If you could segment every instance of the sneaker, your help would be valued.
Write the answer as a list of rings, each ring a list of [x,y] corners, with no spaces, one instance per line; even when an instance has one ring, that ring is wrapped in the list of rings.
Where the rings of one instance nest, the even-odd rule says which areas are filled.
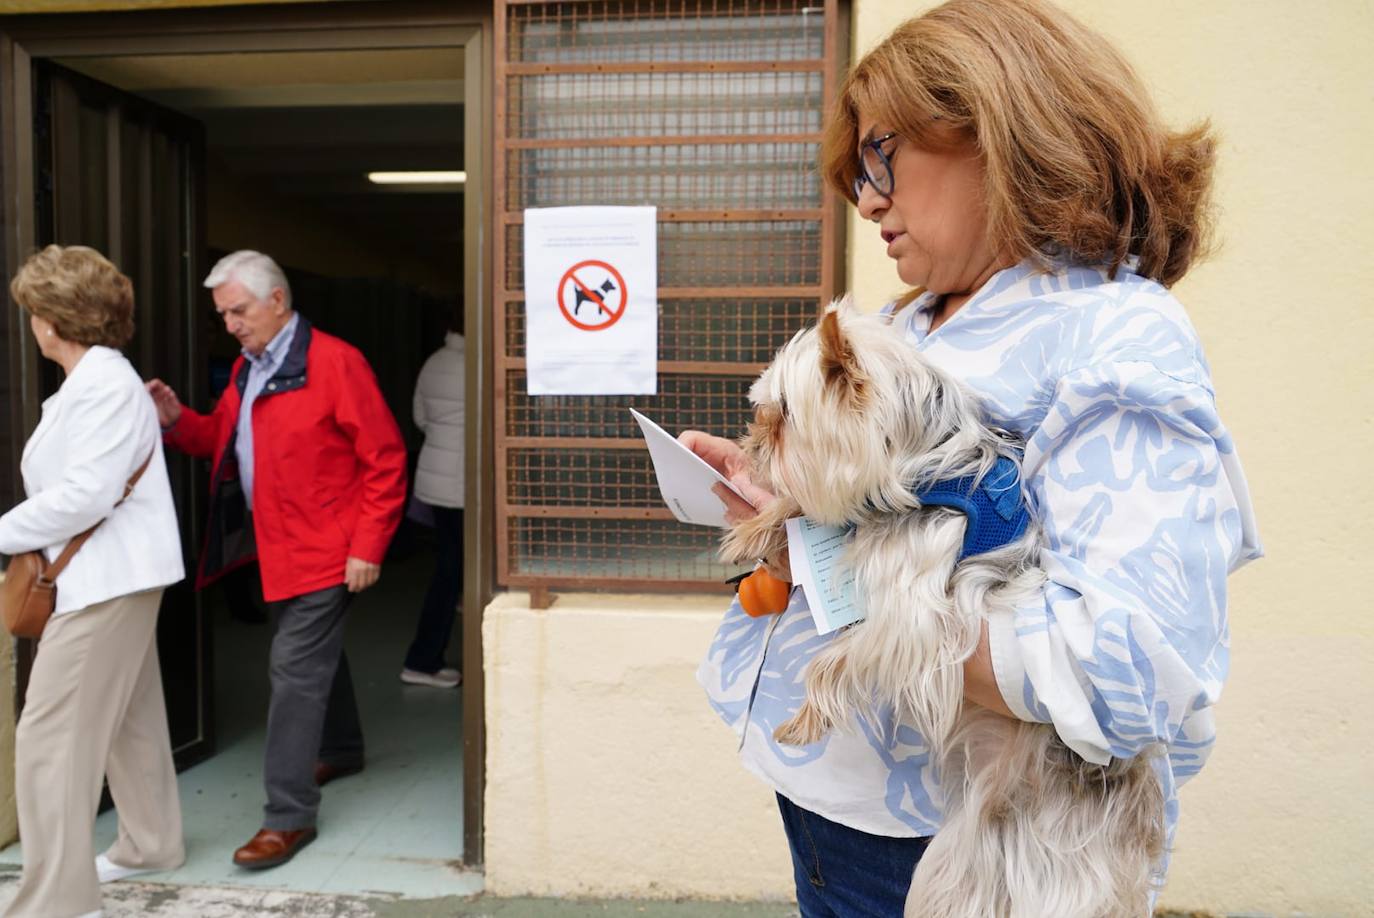
[[[96,856],[95,863],[99,883],[103,884],[117,881],[140,875],[158,872],[150,868],[139,868],[127,867],[114,863],[103,853]]]
[[[400,677],[401,681],[408,684],[429,686],[439,688],[453,688],[459,686],[462,680],[461,673],[456,668],[443,668],[432,674],[414,670],[407,668],[403,668]]]

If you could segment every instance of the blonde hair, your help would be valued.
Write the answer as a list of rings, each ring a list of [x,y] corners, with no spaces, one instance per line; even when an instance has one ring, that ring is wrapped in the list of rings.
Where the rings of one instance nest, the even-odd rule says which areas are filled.
[[[134,303],[132,281],[98,251],[88,247],[49,245],[26,260],[10,283],[10,292],[15,302],[28,312],[53,324],[56,335],[72,343],[122,348],[134,333],[133,313]]]
[[[1139,77],[1104,38],[1043,0],[952,0],[903,24],[859,61],[843,82],[822,143],[821,164],[826,181],[848,198],[857,170],[858,120],[861,112],[911,142],[932,149],[948,149],[952,140],[972,143],[985,162],[989,231],[994,248],[1021,258],[1108,266],[1112,276],[1130,255],[1139,258],[1134,270],[1167,286],[1179,280],[1208,247],[1211,227],[1210,195],[1216,144],[1207,121],[1181,132],[1170,131],[1161,122]]]

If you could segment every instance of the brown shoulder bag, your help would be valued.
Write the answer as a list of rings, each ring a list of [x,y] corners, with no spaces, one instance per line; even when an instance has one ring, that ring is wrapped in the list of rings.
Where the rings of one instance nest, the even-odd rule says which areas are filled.
[[[12,557],[0,586],[0,614],[8,631],[15,637],[39,638],[55,608],[57,578],[101,523],[97,524],[71,539],[59,557],[50,566],[41,550],[24,552]],[[115,508],[127,500],[156,453],[156,448],[127,482],[122,496]]]

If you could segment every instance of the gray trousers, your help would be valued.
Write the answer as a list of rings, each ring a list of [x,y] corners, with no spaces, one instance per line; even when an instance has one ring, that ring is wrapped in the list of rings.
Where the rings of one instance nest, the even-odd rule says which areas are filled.
[[[268,717],[264,772],[267,801],[263,827],[285,832],[314,826],[321,794],[313,779],[316,760],[342,767],[362,766],[364,747],[357,706],[344,647],[345,614],[352,597],[343,584],[271,604],[275,629],[270,652],[271,698]]]

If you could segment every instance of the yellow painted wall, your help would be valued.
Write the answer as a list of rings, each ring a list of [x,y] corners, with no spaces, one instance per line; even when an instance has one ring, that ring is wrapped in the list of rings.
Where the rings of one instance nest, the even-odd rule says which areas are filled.
[[[1224,417],[1235,435],[1250,479],[1268,557],[1232,578],[1232,674],[1219,710],[1220,742],[1206,770],[1182,791],[1182,824],[1163,906],[1229,914],[1374,916],[1374,725],[1374,604],[1360,572],[1371,568],[1374,508],[1374,307],[1366,249],[1374,235],[1374,83],[1374,6],[1366,2],[1242,2],[1238,0],[1065,0],[1065,7],[1112,38],[1142,73],[1170,122],[1211,117],[1222,139],[1218,194],[1222,248],[1176,288],[1206,343]],[[564,596],[549,612],[530,612],[519,593],[499,598],[487,615],[488,717],[487,874],[494,892],[673,896],[786,897],[792,881],[770,794],[735,765],[731,734],[711,716],[692,675],[721,611],[712,601]],[[850,234],[850,271],[860,302],[878,304],[901,288],[872,227],[853,221]],[[856,0],[852,17],[856,49],[868,48],[901,20],[934,4]]]
[[[736,763],[733,736],[709,708],[693,676],[724,609],[723,598],[589,594],[560,595],[550,611],[529,610],[527,593],[500,594],[486,610],[483,627],[487,704],[486,889],[492,895],[698,897],[716,899],[780,899],[791,894],[791,867],[773,795]]]

